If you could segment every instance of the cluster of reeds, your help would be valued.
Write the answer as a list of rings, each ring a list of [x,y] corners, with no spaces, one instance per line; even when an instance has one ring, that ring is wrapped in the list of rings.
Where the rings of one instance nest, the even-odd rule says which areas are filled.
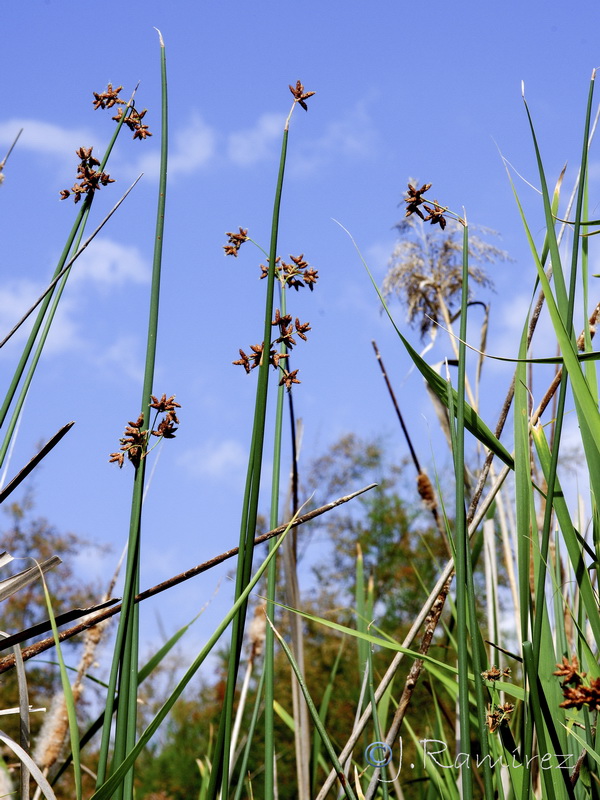
[[[21,692],[21,742],[0,736],[20,762],[21,797],[29,798],[31,777],[43,797],[56,797],[48,776],[57,782],[71,765],[77,800],[84,796],[82,751],[97,731],[101,734],[93,800],[135,797],[135,764],[223,633],[231,625],[228,669],[218,730],[208,752],[198,754],[201,799],[254,797],[247,770],[257,724],[264,730],[262,793],[267,800],[284,795],[278,788],[275,715],[285,720],[294,739],[297,783],[286,796],[323,799],[339,794],[349,798],[397,797],[490,798],[593,798],[599,796],[596,716],[600,705],[600,620],[597,577],[599,555],[600,419],[593,339],[599,305],[590,302],[589,229],[600,222],[588,219],[588,153],[591,141],[592,77],[584,127],[580,171],[565,222],[558,217],[562,176],[551,195],[529,110],[546,226],[544,240],[537,244],[514,191],[535,269],[531,311],[524,323],[514,376],[494,432],[482,421],[477,400],[484,356],[478,355],[474,390],[468,367],[470,281],[484,283],[483,274],[470,268],[469,259],[477,249],[466,218],[425,197],[432,184],[409,184],[405,214],[444,231],[452,223],[460,232],[459,265],[425,274],[425,261],[398,262],[393,280],[409,289],[409,312],[426,335],[441,320],[450,335],[456,380],[430,366],[395,325],[382,291],[373,283],[404,348],[444,412],[455,477],[453,502],[435,487],[422,466],[395,398],[396,409],[417,473],[417,491],[447,548],[449,560],[402,643],[374,626],[373,580],[365,575],[360,547],[356,565],[355,628],[302,611],[292,530],[349,498],[350,494],[303,515],[298,499],[297,446],[292,390],[299,382],[294,347],[312,328],[293,315],[288,289],[314,288],[319,273],[300,255],[281,260],[278,236],[291,115],[313,95],[299,82],[289,87],[294,100],[283,130],[269,247],[260,273],[266,284],[261,336],[232,363],[258,376],[238,548],[149,590],[140,592],[142,502],[147,458],[152,440],[175,438],[179,404],[154,388],[168,148],[167,81],[164,43],[160,37],[162,88],[161,159],[146,358],[140,405],[110,461],[133,466],[133,486],[122,603],[89,611],[84,621],[59,632],[74,616],[55,615],[48,597],[50,639],[19,649],[32,632],[20,631],[5,641],[15,652],[0,660],[0,671],[17,668]],[[146,665],[139,667],[139,601],[165,590],[233,555],[237,556],[235,595],[231,608],[144,730],[138,731],[138,687],[190,627],[177,632]],[[39,309],[1,410],[0,466],[4,462],[62,293],[75,260],[106,220],[84,241],[95,192],[115,182],[104,170],[123,124],[141,141],[151,134],[132,98],[126,103],[112,86],[94,94],[94,109],[117,108],[115,133],[101,160],[81,146],[75,185],[60,196],[74,196],[77,214],[50,285],[30,313]],[[354,727],[343,744],[328,733],[328,707],[334,691],[339,656],[317,699],[305,679],[303,619],[357,642],[359,659]],[[64,693],[33,758],[29,738],[25,660],[51,646],[56,648]],[[562,489],[560,455],[565,415],[571,406],[576,411],[589,481],[591,536],[569,509]],[[87,732],[80,731],[75,707],[99,637],[100,623],[119,611],[104,712]],[[274,430],[268,535],[256,538],[266,430]],[[532,359],[529,351],[542,305],[547,307],[561,355]],[[59,641],[87,629],[88,640],[75,683],[71,686]],[[294,455],[289,506],[280,510],[285,397]],[[284,654],[294,677],[291,715],[277,702],[276,651]],[[530,408],[530,372],[537,364],[556,364],[556,371],[539,408]],[[3,501],[69,430],[62,428],[2,492]],[[277,557],[282,547],[290,621],[287,635],[282,636]],[[515,626],[508,635],[500,626],[500,574],[506,576]],[[2,599],[54,566],[52,560],[22,573],[1,587]],[[267,578],[266,601],[247,625],[248,599],[263,575]],[[253,241],[242,227],[227,234],[226,255],[237,257],[242,244]],[[425,675],[431,696],[429,708],[413,710],[413,692]],[[273,421],[266,416],[271,370],[276,371],[276,404]],[[391,654],[384,676],[376,674],[373,648]],[[402,762],[403,736],[420,758],[409,770]],[[407,658],[411,661],[401,691],[392,691],[394,677]],[[573,234],[567,266],[559,245],[565,229]],[[254,703],[246,730],[241,729],[254,673]],[[241,693],[239,675],[248,634],[251,646]],[[487,594],[485,608],[475,590],[479,573],[484,575]],[[255,568],[255,546],[269,540],[269,552]],[[512,448],[501,440],[512,410]],[[68,756],[60,752],[68,726]],[[551,420],[541,419],[553,400]],[[375,347],[390,392],[392,386]]]

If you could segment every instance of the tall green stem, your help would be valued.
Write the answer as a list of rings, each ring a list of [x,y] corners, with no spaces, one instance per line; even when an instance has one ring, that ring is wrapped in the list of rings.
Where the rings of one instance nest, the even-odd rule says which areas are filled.
[[[139,621],[139,606],[133,601],[139,589],[142,502],[146,459],[142,457],[135,471],[131,508],[126,571],[122,606],[109,683],[102,740],[97,782],[100,787],[107,777],[110,723],[115,705],[115,696],[118,684],[117,712],[114,751],[112,763],[113,771],[122,763],[135,744],[136,728]],[[161,129],[161,156],[158,200],[146,352],[146,356],[141,406],[145,425],[149,423],[149,406],[153,389],[158,321],[166,193],[168,138],[168,115],[166,61],[164,42],[159,31],[161,54],[162,118]],[[115,794],[117,800],[124,797],[129,799],[133,792],[133,769],[131,769]]]
[[[279,170],[276,188],[272,221],[264,321],[264,350],[259,370],[251,445],[240,529],[239,550],[235,595],[237,600],[250,580],[257,515],[266,419],[267,393],[269,377],[269,346],[271,335],[279,218],[288,139],[287,123],[283,134]],[[247,606],[246,600],[233,620],[226,691],[213,760],[208,795],[209,800],[215,800],[221,788],[223,797],[227,797],[229,782],[229,744],[231,737],[234,697],[242,645]]]

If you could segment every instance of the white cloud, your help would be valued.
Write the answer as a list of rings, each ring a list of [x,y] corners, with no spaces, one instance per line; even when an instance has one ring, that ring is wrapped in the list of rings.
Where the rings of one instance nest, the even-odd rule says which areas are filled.
[[[90,130],[82,128],[68,128],[34,119],[19,118],[0,123],[0,146],[6,149],[12,144],[19,130],[24,129],[15,147],[32,151],[40,156],[51,156],[69,162],[76,163],[75,152],[81,146],[89,147],[93,144],[94,138]]]
[[[19,280],[7,281],[0,289],[0,330],[3,336],[12,328],[40,295],[43,287],[28,280]],[[72,299],[63,297],[56,312],[45,346],[45,351],[52,354],[79,349],[80,345],[79,328],[75,315],[76,311],[76,304]],[[32,322],[36,318],[37,310],[29,319],[18,331],[10,343],[13,347],[23,343],[29,334]]]
[[[299,173],[305,174],[309,171],[313,171],[334,158],[338,159],[340,155],[349,158],[365,158],[370,156],[375,150],[377,142],[377,133],[364,102],[360,102],[342,118],[329,124],[322,135],[304,146],[300,155],[296,160],[294,170]]]
[[[373,275],[384,278],[388,270],[391,253],[393,252],[395,243],[393,238],[386,242],[382,241],[376,242],[367,247],[365,253],[365,259],[369,268]]]
[[[291,165],[292,170],[298,173],[317,169],[324,163],[341,155],[348,157],[365,157],[373,152],[376,142],[376,132],[364,103],[359,103],[342,118],[329,124],[321,136],[300,148],[300,152]],[[274,157],[278,154],[285,120],[285,116],[279,113],[268,112],[261,115],[253,127],[230,134],[228,140],[228,156],[233,163],[242,166],[251,166],[266,159]]]
[[[107,368],[113,375],[116,369],[120,376],[126,375],[134,381],[141,382],[144,374],[144,355],[141,342],[136,336],[124,335],[118,338],[110,345],[103,347],[100,353],[96,356],[95,361],[98,366]]]
[[[174,137],[175,146],[169,160],[169,170],[171,174],[177,174],[195,171],[205,166],[213,157],[215,153],[216,135],[214,130],[202,120],[199,114],[195,113],[190,122],[176,133]]]
[[[0,287],[0,330],[7,333],[40,294],[40,287],[32,281],[25,279],[4,281]],[[16,335],[21,339],[25,337],[26,326]]]
[[[45,352],[49,355],[54,355],[81,350],[86,348],[79,320],[78,309],[78,304],[73,298],[62,296],[50,330],[45,348]]]
[[[169,177],[196,172],[204,167],[213,159],[216,149],[216,131],[205,122],[198,113],[194,113],[187,124],[178,128],[177,132],[170,137],[170,143],[168,161],[168,173]],[[157,146],[151,152],[144,153],[134,164],[128,163],[127,172],[131,177],[136,177],[141,173],[153,179],[159,175],[160,157]],[[146,145],[153,140],[146,140],[142,145]]]
[[[17,148],[32,151],[41,157],[59,159],[60,166],[71,165],[74,173],[77,161],[75,151],[81,146],[90,147],[98,140],[98,133],[86,128],[69,128],[35,119],[16,118],[0,123],[0,149],[6,152],[13,142],[20,129],[24,129],[17,143]],[[188,122],[170,137],[169,168],[170,177],[197,171],[209,163],[214,156],[216,147],[216,131],[194,112]],[[117,168],[112,170],[121,177],[128,176],[137,177],[141,172],[150,177],[158,176],[160,160],[158,142],[159,135],[140,143],[128,141],[127,163],[122,151],[113,157],[112,162],[117,161]],[[139,158],[132,158],[131,148],[135,148],[134,152]],[[128,139],[126,128],[122,133]]]
[[[121,244],[109,239],[100,239],[93,242],[75,263],[65,294],[62,296],[52,324],[45,349],[48,354],[54,355],[86,349],[90,358],[96,349],[85,337],[83,322],[85,313],[84,290],[87,296],[89,286],[105,293],[118,286],[149,282],[150,268],[135,246]],[[7,280],[0,288],[0,332],[4,335],[13,327],[47,286],[27,279]],[[128,340],[117,340],[111,347],[102,347],[102,354],[96,359],[99,364],[122,364],[125,355],[128,363],[135,364],[139,363],[138,343]],[[19,330],[10,343],[14,347],[23,343],[37,314],[37,310]],[[130,369],[131,377],[140,378],[140,369]]]
[[[114,286],[120,286],[128,282],[140,284],[148,282],[150,277],[150,268],[136,247],[132,245],[124,245],[108,238],[96,238],[74,264],[69,283],[76,286],[84,280],[89,281],[100,287],[106,288]]]
[[[218,442],[214,441],[208,442],[198,447],[187,450],[179,458],[179,463],[193,475],[197,477],[206,477],[214,479],[221,479],[229,476],[233,473],[237,479],[240,473],[240,467],[245,468],[247,463],[248,453],[237,440],[224,439]]]
[[[258,119],[254,127],[230,134],[228,140],[228,156],[233,163],[242,166],[250,166],[276,155],[278,151],[278,145],[281,140],[285,119],[285,115],[270,112],[262,114]]]

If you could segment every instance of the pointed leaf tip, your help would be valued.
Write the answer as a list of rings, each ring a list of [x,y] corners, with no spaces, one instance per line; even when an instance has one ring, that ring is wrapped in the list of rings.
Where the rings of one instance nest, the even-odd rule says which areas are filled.
[[[160,30],[154,26],[154,28],[157,32],[159,36],[159,39],[160,45],[163,49],[164,47],[164,40],[162,34]]]
[[[521,82],[521,90],[522,98],[525,99],[525,87],[523,79]]]

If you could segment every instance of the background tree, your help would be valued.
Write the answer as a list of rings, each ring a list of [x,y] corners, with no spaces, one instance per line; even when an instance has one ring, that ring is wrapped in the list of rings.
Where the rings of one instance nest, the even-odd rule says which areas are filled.
[[[374,577],[376,608],[385,609],[386,626],[390,633],[396,633],[413,620],[424,599],[423,585],[430,585],[435,579],[439,566],[447,557],[446,545],[432,522],[431,516],[419,500],[412,477],[412,465],[394,463],[379,441],[367,442],[351,433],[340,438],[327,453],[314,461],[308,471],[310,491],[315,491],[315,502],[319,504],[324,496],[335,496],[342,485],[350,488],[376,481],[377,487],[336,512],[315,521],[314,526],[326,531],[330,541],[331,559],[322,559],[314,569],[321,587],[338,595],[338,600],[351,601],[354,593],[357,543],[362,550],[366,572]]]
[[[6,551],[14,557],[12,573],[20,572],[33,564],[32,558],[41,562],[53,555],[59,556],[63,562],[45,574],[45,578],[56,614],[77,607],[84,608],[98,601],[102,594],[101,587],[78,578],[74,565],[76,557],[87,548],[96,547],[78,535],[59,531],[43,517],[35,516],[33,495],[29,492],[18,502],[7,503],[3,508],[8,523],[0,533],[0,551]],[[42,583],[34,581],[11,596],[3,603],[1,628],[8,634],[17,633],[48,618]],[[52,663],[56,657],[52,650],[36,659],[26,662],[26,671],[30,701],[33,706],[50,709],[60,687],[59,671]],[[15,671],[9,671],[2,676],[2,707],[7,708],[19,705]],[[63,643],[67,664],[77,666],[82,643],[76,638]],[[34,745],[46,715],[38,713],[31,715],[30,726]],[[3,729],[18,741],[18,716],[4,717]],[[68,781],[63,786],[64,791],[70,792]],[[11,571],[9,566],[2,577],[8,577]],[[30,644],[37,639],[33,638],[25,643]]]

